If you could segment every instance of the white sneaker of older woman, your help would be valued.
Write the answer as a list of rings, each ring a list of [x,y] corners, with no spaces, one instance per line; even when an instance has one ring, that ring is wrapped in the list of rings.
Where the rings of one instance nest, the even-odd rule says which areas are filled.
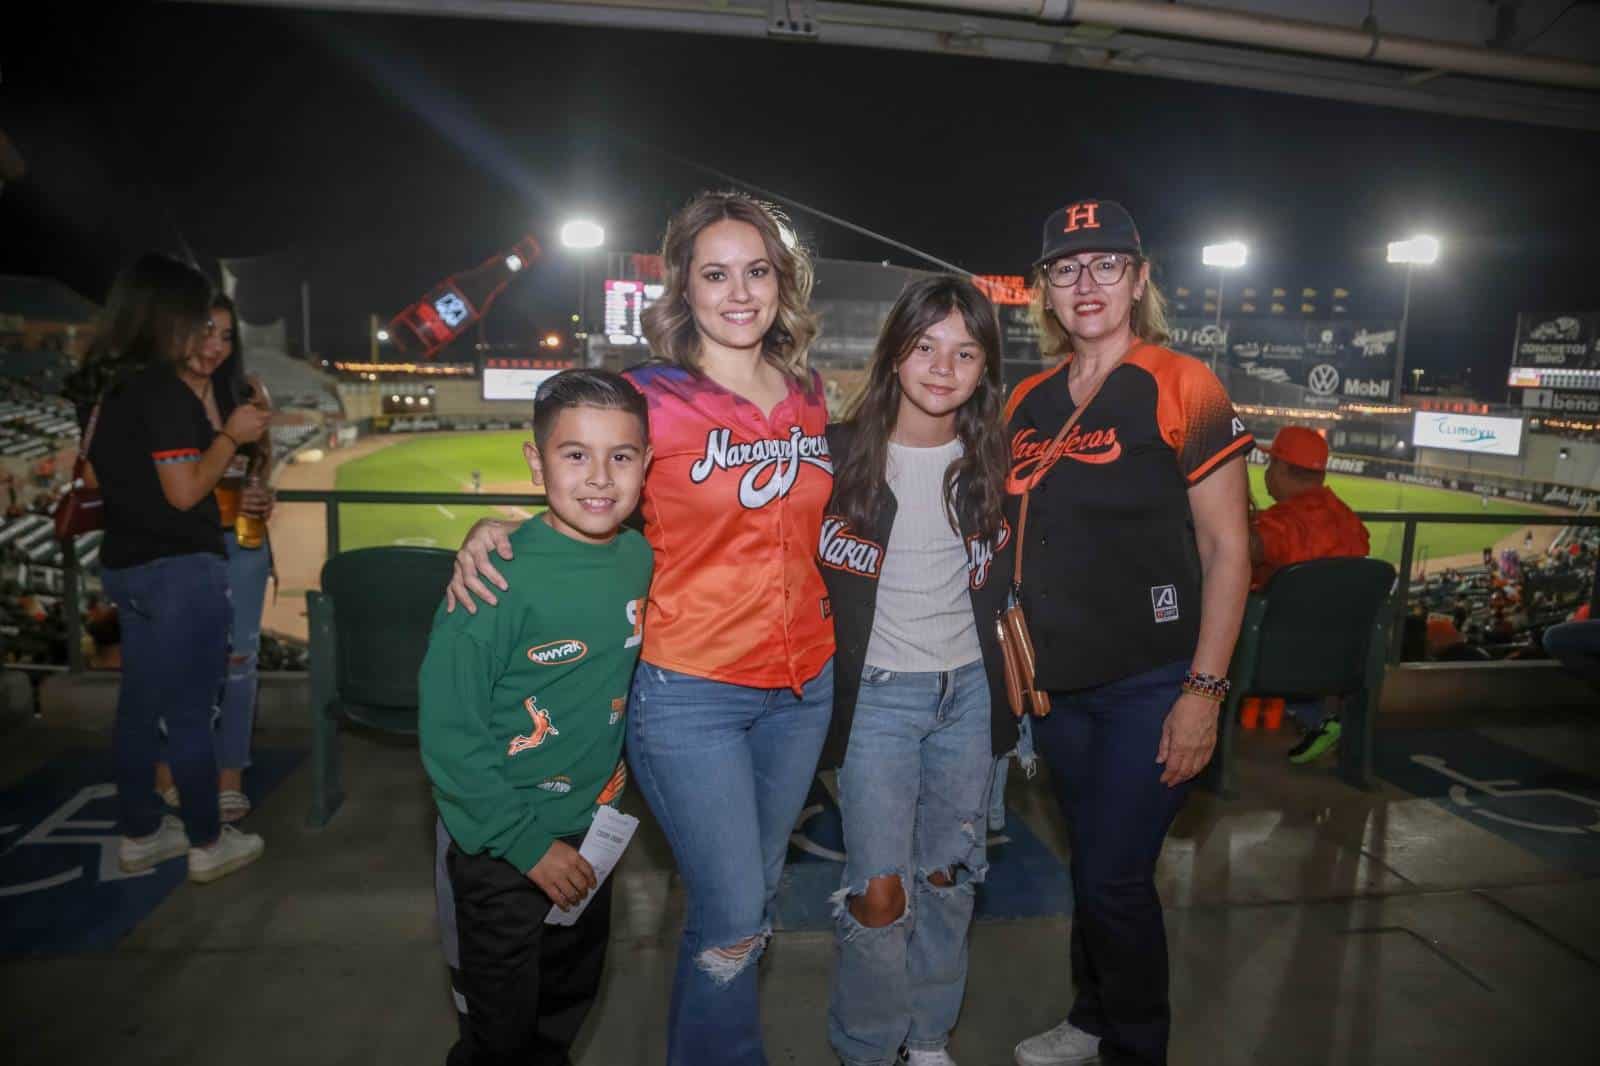
[[[1100,1038],[1078,1028],[1068,1021],[1064,1021],[1050,1030],[1028,1038],[1019,1043],[1013,1052],[1017,1066],[1073,1066],[1097,1061]]]

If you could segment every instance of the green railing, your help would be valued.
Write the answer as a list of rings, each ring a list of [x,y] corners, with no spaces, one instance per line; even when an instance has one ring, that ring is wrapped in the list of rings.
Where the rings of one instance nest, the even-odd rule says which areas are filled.
[[[1400,523],[1404,527],[1397,569],[1402,576],[1395,593],[1392,662],[1399,662],[1405,619],[1410,607],[1411,576],[1416,563],[1417,530],[1420,525],[1447,524],[1478,526],[1567,526],[1600,527],[1600,514],[1564,515],[1543,512],[1519,514],[1480,514],[1368,511],[1358,513],[1368,525]],[[281,489],[276,495],[279,504],[319,504],[323,507],[327,555],[338,554],[341,542],[341,508],[353,505],[420,505],[474,507],[490,506],[539,507],[546,504],[545,496],[534,494],[479,494],[432,492],[396,492]],[[63,553],[64,575],[64,607],[68,632],[69,669],[76,672],[84,668],[81,646],[82,628],[78,562],[70,544]],[[1596,562],[1596,579],[1591,595],[1591,611],[1600,616],[1600,562]]]

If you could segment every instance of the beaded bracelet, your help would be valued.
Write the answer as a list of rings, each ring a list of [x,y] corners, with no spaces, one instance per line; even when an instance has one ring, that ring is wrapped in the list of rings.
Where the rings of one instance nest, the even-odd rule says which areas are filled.
[[[1216,703],[1225,702],[1232,684],[1226,678],[1191,670],[1186,675],[1181,686],[1183,692],[1196,695]]]

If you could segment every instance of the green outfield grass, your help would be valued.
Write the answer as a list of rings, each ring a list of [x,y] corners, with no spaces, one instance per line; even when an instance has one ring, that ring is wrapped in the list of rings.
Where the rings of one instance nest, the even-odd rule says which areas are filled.
[[[438,492],[470,492],[471,471],[479,470],[485,490],[515,482],[519,491],[534,492],[521,451],[526,431],[424,434],[408,439],[402,438],[369,456],[341,465],[336,473],[337,490]],[[346,505],[340,508],[340,549],[403,543],[456,548],[472,523],[482,517],[508,517],[496,508],[458,505]]]
[[[1417,486],[1362,477],[1335,474],[1328,477],[1328,485],[1350,506],[1357,511],[1447,512],[1469,514],[1518,514],[1541,513],[1515,501],[1489,500],[1486,507],[1475,494]],[[1430,560],[1477,552],[1522,527],[1513,520],[1504,525],[1419,525],[1417,535],[1416,551],[1420,560],[1424,551]],[[1374,556],[1399,564],[1404,525],[1397,523],[1368,523]],[[1258,505],[1265,506],[1271,502],[1264,485],[1265,468],[1252,466],[1249,471],[1251,490]]]
[[[469,492],[471,470],[480,470],[485,487],[515,483],[532,491],[521,450],[524,431],[421,435],[399,440],[367,457],[344,464],[337,471],[338,490]],[[454,548],[474,521],[483,516],[505,516],[491,507],[449,505],[344,505],[341,509],[341,548],[398,543],[429,543]],[[1530,513],[1524,505],[1492,499],[1485,508],[1476,495],[1345,475],[1330,475],[1329,484],[1354,510],[1515,514]],[[1418,551],[1434,559],[1477,552],[1521,527],[1514,519],[1503,525],[1481,526],[1423,525],[1418,529]],[[1374,555],[1398,563],[1403,529],[1398,523],[1370,524]],[[1263,484],[1264,468],[1250,467],[1251,489],[1259,505],[1270,503]]]

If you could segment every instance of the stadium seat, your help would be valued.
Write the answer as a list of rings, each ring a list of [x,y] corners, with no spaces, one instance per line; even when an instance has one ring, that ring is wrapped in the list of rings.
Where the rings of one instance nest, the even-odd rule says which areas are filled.
[[[308,591],[313,752],[313,800],[307,823],[316,828],[328,824],[344,799],[338,733],[342,720],[389,733],[413,735],[417,732],[418,691],[417,676],[427,645],[432,620],[452,571],[454,553],[440,549],[396,546],[367,548],[340,553],[326,563],[321,571],[321,591]]]
[[[1250,596],[1230,671],[1231,693],[1221,712],[1216,750],[1203,778],[1208,787],[1229,799],[1238,794],[1234,759],[1239,727],[1239,705],[1246,696],[1342,697],[1339,773],[1349,784],[1362,789],[1371,788],[1374,734],[1383,678],[1396,570],[1390,563],[1370,558],[1318,559],[1288,566],[1275,573],[1261,593]]]

